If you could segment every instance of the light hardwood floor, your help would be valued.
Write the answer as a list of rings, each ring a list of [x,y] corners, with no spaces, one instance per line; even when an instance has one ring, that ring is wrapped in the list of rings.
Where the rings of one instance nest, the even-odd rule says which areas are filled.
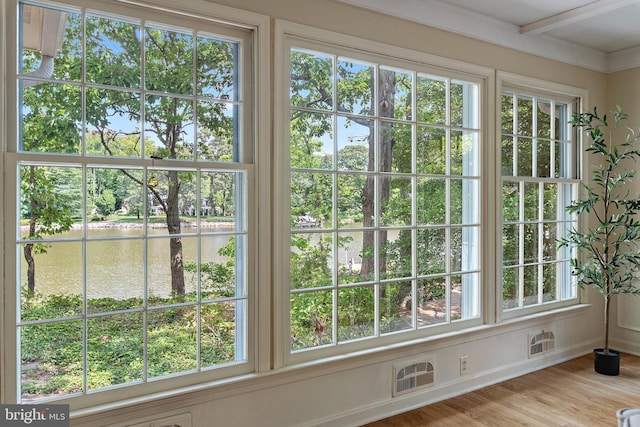
[[[604,376],[594,372],[592,355],[585,356],[529,374],[399,415],[366,425],[366,427],[477,426],[513,427],[522,426],[585,426],[594,427],[617,426],[616,410],[627,407],[640,407],[640,357],[622,353],[620,376]]]

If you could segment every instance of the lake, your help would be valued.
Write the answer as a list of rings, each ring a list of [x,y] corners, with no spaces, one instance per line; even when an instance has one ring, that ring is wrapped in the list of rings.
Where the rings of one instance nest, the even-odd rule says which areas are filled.
[[[36,281],[36,291],[44,295],[57,294],[82,294],[84,270],[83,253],[86,253],[87,263],[86,276],[87,298],[112,297],[122,299],[143,296],[145,277],[146,276],[150,294],[161,297],[169,296],[171,288],[169,237],[166,228],[152,228],[148,229],[147,251],[144,250],[145,241],[141,239],[142,229],[138,227],[115,227],[111,228],[91,228],[85,249],[80,239],[83,233],[79,228],[55,236],[56,240],[47,247],[45,253],[35,255]],[[218,250],[229,242],[234,231],[232,223],[215,228],[216,234],[202,235],[199,249],[197,237],[188,235],[189,228],[183,228],[183,258],[185,263],[196,262],[199,253],[203,262],[225,262],[231,259],[219,255]],[[196,282],[194,274],[185,271],[185,283],[187,292],[194,290]],[[27,280],[26,263],[21,249],[20,256],[21,283],[26,286]]]

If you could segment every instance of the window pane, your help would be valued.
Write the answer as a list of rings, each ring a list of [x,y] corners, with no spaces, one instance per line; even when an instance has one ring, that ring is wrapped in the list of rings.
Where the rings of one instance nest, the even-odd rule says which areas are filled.
[[[291,177],[291,220],[294,227],[299,228],[330,228],[333,224],[333,201],[331,197],[333,193],[333,177],[329,174],[300,173],[292,172]]]
[[[513,94],[508,93],[504,93],[501,97],[501,130],[502,134],[509,135],[514,135],[514,128],[513,123],[514,117],[513,102],[514,98]]]
[[[503,135],[501,145],[501,157],[502,161],[501,166],[502,176],[514,176],[514,141],[513,137]]]
[[[355,340],[372,336],[375,330],[374,325],[375,320],[374,313],[374,291],[372,287],[355,287],[338,290],[338,319],[339,323],[338,338],[340,342]]]
[[[393,117],[399,120],[412,120],[412,115],[411,94],[413,77],[411,73],[398,70],[388,69],[385,67],[380,67],[380,78],[388,81],[382,85],[390,85],[395,83],[394,90],[389,92],[395,96],[391,99],[388,95],[383,102],[387,102],[381,107],[385,110],[380,112],[380,115],[386,117]],[[392,107],[388,104],[392,102]],[[393,111],[393,115],[389,114]]]
[[[35,86],[27,87],[22,84],[22,106],[20,118],[21,133],[20,150],[28,152],[79,154],[81,149],[81,114],[82,96],[80,87],[64,84],[42,83]]]
[[[290,123],[290,159],[292,168],[319,169],[333,169],[334,165],[333,123],[330,115],[292,111]],[[367,145],[355,143],[344,147],[339,151],[342,155],[339,164],[339,168],[345,170],[367,170],[369,162]]]
[[[194,55],[194,42],[192,33],[167,30],[155,27],[145,27],[145,86],[147,90],[180,94],[192,94],[194,89],[193,75]]]
[[[450,193],[451,224],[473,224],[479,222],[479,213],[480,203],[478,199],[479,191],[479,180],[453,179],[449,182],[451,186]]]
[[[83,214],[81,187],[81,169],[72,167],[53,167],[22,164],[19,168],[20,183],[19,206],[20,216],[25,226],[20,228],[21,239],[34,241],[56,239],[67,237],[63,234],[73,228],[81,230],[77,223],[81,222]],[[43,252],[43,246],[37,252]]]
[[[546,178],[551,176],[551,143],[547,140],[539,139],[536,141],[537,151],[537,155],[536,162],[537,166],[536,173],[538,177]]]
[[[83,344],[82,324],[81,320],[72,320],[20,327],[19,331],[20,337],[20,366],[21,370],[20,381],[20,395],[23,401],[32,402],[45,399],[53,395],[60,397],[66,395],[72,395],[83,391],[82,373],[84,368],[82,342]]]
[[[527,96],[520,95],[517,100],[518,104],[518,116],[517,121],[518,125],[517,130],[517,134],[521,136],[526,136],[530,137],[533,136],[533,99]]]
[[[516,265],[520,263],[519,249],[520,245],[520,227],[517,225],[504,225],[502,231],[502,253],[503,263],[505,266],[512,265]]]
[[[417,127],[417,173],[424,174],[436,174],[445,175],[447,165],[446,158],[447,158],[446,131],[440,128]]]
[[[447,111],[446,107],[447,95],[447,82],[430,76],[419,75],[417,85],[417,120],[424,123],[441,125],[447,123]]]
[[[52,243],[30,243],[19,246],[21,257],[20,261],[21,293],[21,319],[25,321],[49,319],[74,316],[82,313],[82,301],[80,297],[83,293],[82,264],[83,259],[81,242],[54,242]]]
[[[538,302],[538,266],[523,266],[524,274],[524,304],[525,306],[539,303]]]
[[[238,138],[236,128],[238,121],[238,107],[230,103],[197,102],[197,155],[199,160],[209,160],[230,162],[238,160],[237,146],[236,142]],[[190,156],[185,151],[185,157]]]
[[[412,126],[394,123],[381,122],[379,131],[383,141],[393,141],[393,144],[385,145],[391,149],[391,153],[385,153],[380,156],[382,162],[380,166],[380,171],[390,171],[396,173],[411,173],[412,169]],[[384,162],[390,162],[389,166]]]
[[[125,313],[91,318],[87,320],[87,389],[98,389],[123,384],[142,381],[143,377],[143,314],[139,313]],[[121,333],[122,329],[127,331],[126,335]]]
[[[79,81],[82,70],[82,19],[79,14],[52,8],[21,4],[21,58],[19,72],[30,78],[63,80],[68,81]],[[37,80],[24,80],[23,86],[39,84]]]
[[[537,136],[543,138],[551,138],[551,102],[548,100],[538,100],[536,114],[537,112]]]
[[[503,193],[502,198],[503,202],[503,221],[518,221],[520,217],[520,188],[518,182],[503,181]]]
[[[435,228],[433,229],[423,229],[417,231],[417,261],[418,265],[417,270],[417,275],[430,275],[443,273],[446,271],[447,259],[451,254],[447,254],[446,230],[443,228]]]
[[[152,145],[147,153],[148,157],[176,159],[194,159],[194,120],[193,105],[191,101],[172,97],[152,95],[147,95],[145,102],[145,141],[149,140]]]
[[[243,236],[212,235],[201,238],[200,289],[202,300],[211,300],[245,295],[244,283],[238,283],[236,256],[243,257],[239,249],[245,246]],[[193,277],[197,272],[197,263],[185,263],[185,268]],[[236,245],[236,240],[241,244]]]
[[[195,278],[184,274],[184,265],[196,262],[196,248],[197,242],[195,238],[173,237],[169,238],[157,238],[149,239],[147,243],[148,258],[166,261],[162,263],[156,262],[147,271],[148,288],[147,292],[148,304],[153,305],[163,305],[187,301],[195,301],[197,297],[197,284]]]
[[[337,75],[338,93],[338,103],[340,111],[350,112],[355,114],[370,115],[372,111],[373,89],[370,84],[373,80],[374,68],[370,65],[361,63],[345,58],[339,58],[337,63],[338,71]],[[380,78],[385,78],[386,73],[381,71]]]
[[[360,231],[346,231],[343,233],[338,233],[338,240],[339,244],[338,253],[338,284],[350,284],[370,281],[374,279],[373,272],[368,272],[368,274],[363,274],[362,270],[363,252],[363,248],[364,232]]]
[[[311,234],[295,234],[291,236],[291,243],[292,249],[290,257],[291,279],[291,288],[294,289],[329,286],[333,284],[333,271],[332,267],[333,253],[332,236],[328,233],[315,233]]]
[[[373,166],[370,144],[372,144],[374,124],[373,120],[366,120],[360,119],[356,121],[345,117],[337,117],[337,126],[338,150],[335,154],[332,146],[324,146],[327,150],[325,156],[333,153],[332,157],[337,159],[339,168],[349,170],[369,170],[369,166]],[[386,171],[391,171],[390,158],[391,153],[379,153],[384,159]],[[362,156],[366,153],[367,156],[366,161]],[[329,168],[333,168],[331,164],[327,162]],[[351,169],[348,167],[354,167],[358,169]]]
[[[524,221],[534,221],[539,219],[539,183],[524,183]]]
[[[546,220],[555,220],[558,216],[558,201],[559,203],[558,184],[544,184],[543,187],[544,194],[543,195],[543,200],[544,204],[543,211],[543,218]]]
[[[139,95],[134,93],[91,88],[86,90],[86,119],[89,132],[86,136],[86,153],[93,155],[129,157],[141,157],[143,148],[147,153],[153,150],[151,143],[142,148],[141,137],[141,125],[139,120],[141,108]]]
[[[355,223],[362,227],[364,209],[363,204],[363,196],[366,186],[367,180],[371,180],[370,176],[359,174],[341,174],[337,176],[338,205],[339,225],[346,227],[353,227]]]
[[[391,333],[412,328],[412,317],[411,313],[412,299],[411,291],[412,287],[411,282],[395,282],[391,283],[381,284],[381,293],[379,310],[380,316],[380,325],[381,333]]]
[[[531,138],[524,138],[522,137],[517,139],[517,176],[525,177],[529,177],[533,176],[533,142]]]
[[[451,82],[451,89],[450,103],[451,113],[451,125],[454,126],[469,128],[479,128],[479,110],[477,107],[479,93],[478,86],[474,84],[463,82]]]
[[[219,303],[202,305],[200,312],[201,331],[200,340],[200,355],[202,367],[211,367],[233,362],[246,360],[246,354],[239,350],[242,346],[243,334],[239,325],[246,323],[246,305],[244,301],[228,301]]]
[[[198,94],[213,97],[211,98],[237,101],[239,96],[237,76],[238,60],[238,51],[239,47],[238,43],[219,40],[214,38],[200,35],[197,39],[197,86]]]
[[[333,303],[333,291],[320,291],[318,292],[310,292],[295,294],[291,295],[290,315],[291,347],[293,351],[330,344],[334,341],[332,337],[333,331],[332,311]]]
[[[446,322],[448,309],[447,304],[447,283],[444,277],[419,280],[417,288],[418,316],[418,322],[419,326],[427,326],[436,324]]]
[[[451,147],[450,166],[452,175],[474,176],[478,176],[480,171],[479,164],[479,135],[475,132],[451,131]]]
[[[410,230],[381,230],[379,235],[380,241],[387,242],[382,246],[380,258],[380,275],[382,279],[410,277],[412,273],[412,259],[407,255],[413,253],[411,234]]]
[[[86,77],[89,82],[127,88],[139,88],[141,76],[141,58],[140,43],[141,31],[139,25],[118,20],[94,16],[88,16],[86,20]]]
[[[446,216],[446,180],[442,179],[422,178],[418,179],[417,200],[417,213],[418,225],[444,224]]]
[[[333,74],[333,57],[326,55],[300,51],[292,48],[290,65],[291,69],[291,75],[297,77],[291,79],[290,94],[290,101],[292,106],[301,107],[306,107],[323,110],[332,110],[333,100],[333,82],[335,78]]]
[[[193,370],[197,368],[197,306],[182,306],[168,309],[161,309],[149,311],[147,318],[147,344],[148,372],[150,377],[156,377],[168,375],[180,372]],[[166,356],[172,353],[172,357]]]
[[[87,242],[87,310],[91,313],[106,312],[116,310],[139,308],[143,307],[144,287],[144,241],[136,239],[119,239],[115,240],[99,240]]]
[[[502,305],[503,309],[508,309],[515,308],[520,306],[519,300],[520,294],[519,284],[520,280],[519,274],[520,268],[507,268],[502,271],[503,276],[502,297]]]
[[[199,212],[196,212],[196,205],[189,207],[188,215],[193,216],[199,213],[201,220],[200,226],[208,232],[217,230],[228,231],[225,229],[230,228],[241,232],[246,231],[243,224],[242,217],[242,201],[238,201],[238,196],[239,188],[242,188],[244,178],[243,174],[237,172],[203,171],[201,175]]]
[[[380,179],[380,187],[382,192],[380,206],[380,226],[392,226],[411,225],[412,219],[411,197],[412,193],[412,178],[382,176]]]

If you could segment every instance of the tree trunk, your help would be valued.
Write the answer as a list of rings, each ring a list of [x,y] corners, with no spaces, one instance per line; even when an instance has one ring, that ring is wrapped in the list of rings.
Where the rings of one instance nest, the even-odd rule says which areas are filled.
[[[611,296],[608,292],[609,292],[609,285],[607,285],[607,293],[605,296],[604,307],[604,345],[603,350],[605,355],[609,355],[609,322],[610,308]]]
[[[360,277],[368,277],[372,275],[374,268],[375,231],[366,229],[374,226],[374,218],[382,216],[384,212],[382,208],[378,216],[375,211],[375,177],[370,175],[366,179],[362,196],[363,206],[363,226],[365,230],[363,234],[363,258],[360,273]],[[395,90],[396,80],[394,71],[380,70],[378,91],[379,95],[379,104],[378,109],[380,117],[394,117]],[[391,172],[393,145],[393,135],[389,124],[382,124],[378,139],[378,148],[380,159],[379,172]],[[375,170],[375,142],[373,125],[369,127],[369,171]],[[388,201],[390,190],[390,177],[381,177],[379,184],[379,201]],[[378,248],[385,248],[387,240],[387,232],[380,230]],[[386,258],[384,251],[379,252],[379,263],[382,274],[385,270]]]
[[[24,257],[27,264],[27,280],[29,293],[31,294],[35,292],[35,260],[33,256],[33,250],[34,244],[30,243],[25,245],[24,250]],[[31,239],[36,235],[36,220],[34,216],[37,209],[37,202],[31,194],[30,201],[30,208],[29,231],[28,237]],[[33,192],[35,184],[35,166],[30,166],[29,177],[29,183],[30,191]]]
[[[166,218],[169,234],[180,234],[181,230],[178,199],[179,201],[179,189],[180,185],[178,171],[167,171],[168,183],[168,195],[166,203]],[[185,292],[184,269],[182,243],[180,237],[170,237],[170,244],[171,285],[173,293],[182,296]]]

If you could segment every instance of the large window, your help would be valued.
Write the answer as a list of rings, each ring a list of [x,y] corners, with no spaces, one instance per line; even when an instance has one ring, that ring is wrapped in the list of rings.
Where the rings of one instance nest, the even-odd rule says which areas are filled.
[[[182,17],[179,22],[158,14],[151,21],[138,17],[30,2],[18,5],[18,40],[15,96],[17,131],[8,149],[15,196],[15,283],[16,401],[29,402],[85,395],[125,385],[156,383],[179,374],[189,382],[252,370],[254,345],[251,335],[255,251],[253,150],[251,68],[251,32]]]
[[[501,97],[501,121],[502,217],[502,308],[507,312],[525,308],[535,308],[552,303],[577,299],[577,292],[569,261],[572,256],[570,248],[558,248],[558,239],[564,236],[569,229],[576,226],[576,218],[565,212],[565,207],[576,198],[578,187],[577,146],[575,134],[569,121],[576,110],[574,99],[538,94],[531,90],[504,90]]]
[[[290,351],[294,352],[365,341],[380,344],[380,338],[407,339],[407,333],[419,336],[460,327],[467,321],[480,318],[480,162],[481,144],[480,113],[481,79],[474,80],[431,69],[345,52],[336,52],[324,46],[310,48],[295,42],[289,52],[290,68],[289,92],[290,240]]]

